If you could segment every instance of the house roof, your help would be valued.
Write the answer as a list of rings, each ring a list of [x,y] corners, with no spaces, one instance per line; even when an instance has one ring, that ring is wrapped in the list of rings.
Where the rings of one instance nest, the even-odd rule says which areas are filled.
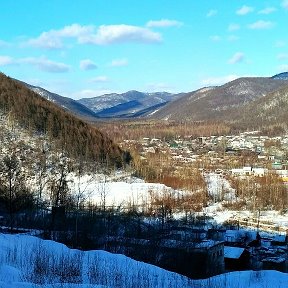
[[[239,259],[243,252],[244,252],[245,248],[235,247],[224,246],[224,258],[235,259]]]

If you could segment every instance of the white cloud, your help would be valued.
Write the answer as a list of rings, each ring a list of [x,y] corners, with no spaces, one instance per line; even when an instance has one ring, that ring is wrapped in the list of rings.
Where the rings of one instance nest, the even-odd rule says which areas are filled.
[[[170,91],[170,93],[173,89],[173,87],[167,83],[161,82],[157,83],[150,83],[146,85],[148,90],[150,91],[148,92],[161,92],[166,91],[164,92]]]
[[[93,32],[94,28],[93,26],[82,26],[78,24],[71,24],[73,25],[65,26],[64,28],[57,30],[49,30],[51,31],[41,33],[39,37],[32,39],[28,40],[27,45],[33,46],[38,48],[51,49],[59,49],[64,47],[62,38],[74,38],[78,39]]]
[[[230,32],[235,31],[240,29],[240,25],[238,24],[230,24],[228,27],[228,31]]]
[[[73,98],[76,99],[87,98],[91,98],[108,94],[115,93],[110,90],[106,89],[94,89],[96,90],[90,89],[87,89],[80,91],[73,94]]]
[[[107,76],[97,76],[97,77],[90,79],[89,83],[90,82],[95,82],[96,83],[101,82],[99,83],[104,82],[108,82],[109,80]]]
[[[228,35],[228,41],[232,42],[235,41],[239,40],[240,38],[239,37],[234,35],[230,35],[229,37]]]
[[[152,20],[148,22],[147,22],[146,26],[149,28],[158,27],[162,28],[163,27],[171,27],[176,26],[174,27],[179,27],[183,25],[183,23],[175,20],[161,19],[162,20],[158,20],[154,21]]]
[[[84,70],[84,71],[97,69],[97,66],[92,60],[88,59],[84,59],[80,61],[80,69]]]
[[[60,49],[64,47],[63,40],[69,38],[75,39],[79,44],[86,44],[105,45],[109,44],[130,42],[153,43],[157,43],[162,41],[162,35],[149,29],[136,26],[122,24],[120,25],[103,25],[98,27],[90,25],[86,26],[82,26],[78,24],[73,24],[58,30],[52,30],[41,33],[39,37],[28,40],[25,44],[34,47],[48,49]],[[176,20],[174,23],[170,22],[170,27],[172,24],[176,25]],[[168,21],[165,25],[169,25]],[[181,22],[177,22],[178,26]]]
[[[122,24],[120,25],[103,25],[98,28],[96,34],[92,34],[84,36],[79,38],[80,43],[92,44],[101,45],[105,45],[117,43],[137,42],[140,43],[158,43],[162,41],[161,34],[154,32],[149,29],[136,26]]]
[[[280,40],[276,42],[275,45],[276,48],[281,48],[286,46],[286,42],[285,42],[281,40]]]
[[[287,72],[288,70],[288,64],[284,64],[279,66],[278,66],[277,70],[280,72]]]
[[[56,73],[60,73],[67,72],[69,71],[71,67],[63,63],[57,62],[52,61],[44,57],[37,58],[33,57],[20,58],[18,59],[7,56],[0,56],[0,66],[13,65],[17,65],[26,64],[34,66],[36,66],[39,70],[47,72]]]
[[[256,30],[270,29],[271,28],[274,26],[274,23],[270,21],[259,20],[259,21],[253,23],[249,25],[248,26],[249,29]]]
[[[37,67],[39,70],[52,73],[62,73],[67,72],[69,71],[71,67],[63,63],[57,62],[52,61],[44,57],[36,58],[32,57],[28,57],[26,58],[22,58],[18,60],[17,59],[17,63],[24,64],[29,64]]]
[[[288,9],[288,0],[283,0],[282,3],[282,7],[286,9]]]
[[[284,53],[280,54],[278,54],[277,57],[278,60],[284,60],[288,59],[288,54]]]
[[[0,66],[4,66],[8,65],[15,64],[15,62],[13,58],[9,56],[0,56]]]
[[[211,40],[215,42],[217,42],[221,40],[221,37],[218,35],[214,35],[210,37],[210,41]]]
[[[228,63],[231,64],[236,64],[242,62],[243,62],[245,56],[244,53],[240,52],[235,53],[229,60]]]
[[[264,9],[259,11],[258,13],[260,14],[264,14],[267,15],[272,13],[278,10],[274,7],[268,7]]]
[[[214,9],[210,10],[206,15],[206,17],[210,18],[211,17],[217,15],[218,11]]]
[[[112,67],[116,67],[127,66],[128,64],[128,60],[125,58],[121,58],[123,59],[116,59],[112,60],[112,62],[108,65]]]
[[[207,86],[214,86],[221,85],[234,80],[240,77],[241,76],[233,75],[225,75],[227,76],[217,77],[212,77],[204,79],[201,81],[202,85]]]
[[[10,45],[11,44],[5,41],[1,40],[0,41],[0,48],[5,47],[9,47]]]
[[[253,12],[254,10],[254,8],[249,6],[243,5],[245,6],[243,6],[238,10],[236,12],[237,15],[242,15],[240,16],[247,15],[249,13]]]

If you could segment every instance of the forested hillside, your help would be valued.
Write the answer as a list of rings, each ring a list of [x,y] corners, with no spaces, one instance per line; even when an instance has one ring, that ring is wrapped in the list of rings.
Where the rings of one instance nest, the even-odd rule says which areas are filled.
[[[5,114],[9,115],[9,119],[16,122],[26,129],[32,132],[37,131],[48,135],[49,139],[53,140],[58,147],[68,152],[69,157],[76,158],[80,156],[90,160],[101,161],[112,165],[121,166],[123,163],[125,153],[116,145],[103,133],[96,128],[79,119],[33,92],[20,83],[0,73],[0,110]]]

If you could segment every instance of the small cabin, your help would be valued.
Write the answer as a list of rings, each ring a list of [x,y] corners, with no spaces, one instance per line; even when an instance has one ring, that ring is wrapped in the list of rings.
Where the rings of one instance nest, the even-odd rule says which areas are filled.
[[[236,247],[224,246],[224,255],[225,269],[228,270],[234,271],[239,270],[243,270],[248,269],[249,265],[250,257],[250,252],[244,248]]]

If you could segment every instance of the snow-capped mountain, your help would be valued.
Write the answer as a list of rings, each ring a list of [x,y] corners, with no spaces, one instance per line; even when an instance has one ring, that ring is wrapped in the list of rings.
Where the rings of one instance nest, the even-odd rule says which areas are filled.
[[[134,117],[143,116],[154,111],[167,103],[172,101],[180,96],[165,92],[145,93],[140,92],[136,91],[128,91],[128,92],[120,94],[113,93],[91,98],[84,98],[77,101],[84,105],[88,108],[92,110],[99,117],[105,117],[109,118],[116,117],[123,117],[121,118],[130,117]]]
[[[278,74],[277,74],[271,77],[273,79],[284,80],[288,80],[288,72],[283,72]]]

